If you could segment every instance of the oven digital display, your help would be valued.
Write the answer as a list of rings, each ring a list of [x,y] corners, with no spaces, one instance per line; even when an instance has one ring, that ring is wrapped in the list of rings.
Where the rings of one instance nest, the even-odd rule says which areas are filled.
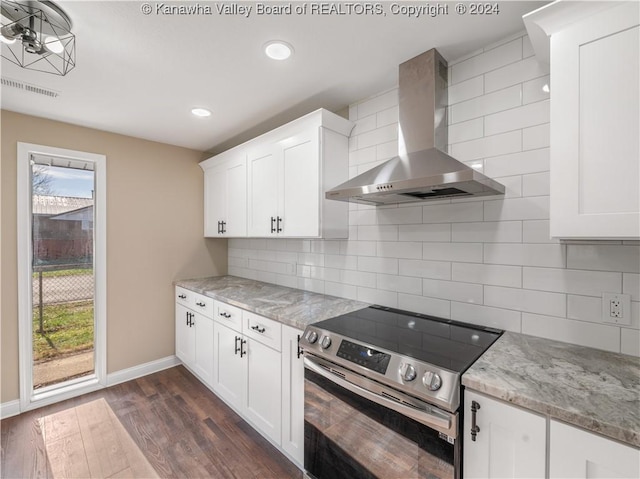
[[[342,340],[337,353],[337,356],[376,372],[383,374],[385,374],[391,358],[390,354],[384,353],[352,342],[347,340]]]

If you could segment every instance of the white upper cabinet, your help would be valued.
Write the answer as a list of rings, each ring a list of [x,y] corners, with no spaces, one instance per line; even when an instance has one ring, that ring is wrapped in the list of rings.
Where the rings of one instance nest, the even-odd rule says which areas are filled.
[[[557,2],[524,17],[535,48],[542,31],[550,37],[551,109],[551,131],[550,202],[551,236],[569,239],[636,239],[640,236],[640,3],[632,2],[595,2],[585,7],[583,2]]]
[[[204,231],[206,237],[239,237],[246,236],[246,213],[247,197],[246,158],[243,153],[236,154],[222,154],[200,163],[204,171]]]
[[[348,179],[348,139],[353,123],[326,110],[319,109],[201,163],[205,173],[205,236],[226,236],[320,238],[346,238],[348,234],[348,203],[325,200],[324,192]],[[239,228],[242,221],[245,229]]]

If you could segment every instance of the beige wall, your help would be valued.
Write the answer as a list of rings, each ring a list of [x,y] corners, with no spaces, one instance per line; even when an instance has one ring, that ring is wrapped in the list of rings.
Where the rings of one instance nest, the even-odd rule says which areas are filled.
[[[172,281],[183,278],[225,274],[227,270],[227,240],[203,239],[203,187],[202,172],[197,163],[203,158],[201,152],[5,111],[1,111],[1,207],[0,280],[1,388],[0,401],[5,402],[19,398],[16,236],[16,145],[19,141],[107,155],[107,372],[111,373],[174,354],[174,313]]]

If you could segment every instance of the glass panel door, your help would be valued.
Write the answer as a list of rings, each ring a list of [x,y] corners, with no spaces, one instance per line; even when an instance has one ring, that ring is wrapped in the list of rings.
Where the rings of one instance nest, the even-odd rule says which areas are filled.
[[[95,177],[92,163],[51,157],[43,158],[33,155],[31,165],[32,297],[32,329],[33,391],[36,393],[95,376],[94,342],[95,325],[94,308],[94,203]]]

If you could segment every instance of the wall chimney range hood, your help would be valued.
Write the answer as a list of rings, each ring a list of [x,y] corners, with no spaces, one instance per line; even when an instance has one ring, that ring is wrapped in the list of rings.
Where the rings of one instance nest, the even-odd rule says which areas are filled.
[[[504,194],[504,186],[443,152],[448,142],[446,109],[447,103],[447,63],[434,48],[399,65],[399,155],[377,166],[326,192],[327,199],[375,205],[408,203],[447,198]]]

